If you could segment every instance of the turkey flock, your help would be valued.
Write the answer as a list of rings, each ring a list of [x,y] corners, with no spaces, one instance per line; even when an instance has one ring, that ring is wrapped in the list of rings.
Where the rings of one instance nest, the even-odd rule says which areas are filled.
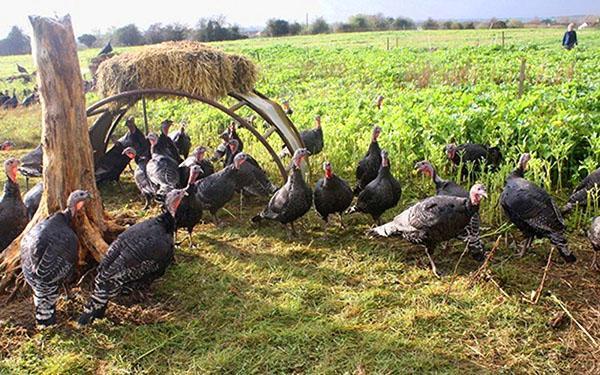
[[[104,317],[108,301],[121,294],[142,288],[161,276],[173,261],[178,228],[187,231],[190,246],[194,246],[192,235],[195,227],[209,214],[214,225],[220,226],[219,211],[238,194],[241,208],[245,197],[270,197],[266,206],[251,219],[252,226],[271,220],[284,224],[290,237],[296,235],[295,222],[309,212],[313,205],[326,230],[332,216],[339,219],[340,227],[345,228],[343,215],[361,213],[370,216],[375,224],[366,234],[375,238],[396,236],[424,248],[433,273],[438,276],[433,254],[438,245],[456,238],[463,240],[472,257],[480,262],[486,258],[486,249],[480,235],[480,207],[489,196],[484,185],[477,183],[467,189],[453,181],[442,178],[427,159],[416,163],[414,169],[432,181],[436,194],[408,206],[390,222],[382,223],[382,214],[398,205],[402,195],[402,183],[394,176],[391,157],[378,143],[383,130],[377,126],[372,127],[370,145],[356,167],[354,185],[335,174],[333,165],[327,161],[322,164],[323,174],[313,188],[306,181],[301,168],[309,156],[319,154],[325,147],[321,118],[317,115],[314,128],[300,134],[305,147],[295,150],[291,156],[287,180],[281,188],[275,185],[257,160],[244,151],[244,143],[233,122],[219,135],[220,143],[211,157],[205,145],[194,147],[184,125],[172,131],[173,122],[167,119],[161,123],[159,133],[145,134],[138,129],[132,117],[126,120],[127,134],[113,141],[113,146],[96,163],[95,177],[98,184],[120,181],[120,176],[129,167],[146,209],[155,203],[164,208],[162,213],[131,226],[117,237],[98,266],[91,294],[78,320],[80,326]],[[78,240],[73,225],[75,216],[92,197],[87,191],[78,190],[71,192],[64,209],[39,222],[27,232],[20,243],[23,274],[34,295],[35,316],[38,326],[45,327],[56,323],[56,304],[61,287],[72,277],[76,269]],[[567,263],[577,259],[570,249],[565,234],[566,227],[563,216],[578,206],[585,208],[591,195],[600,188],[600,169],[587,176],[575,190],[564,207],[560,209],[546,190],[526,179],[531,156],[524,152],[507,178],[499,201],[506,216],[522,233],[525,240],[520,252],[522,256],[535,238],[547,238]],[[10,158],[4,164],[7,179],[0,205],[0,242],[3,251],[21,233],[36,212],[41,200],[43,185],[38,183],[22,197],[17,179],[18,172],[28,178],[42,175],[42,146],[20,159]],[[496,172],[503,156],[498,148],[468,143],[447,145],[444,150],[448,160],[454,167],[463,168],[458,175],[466,175],[471,170],[486,169]],[[600,217],[595,217],[587,234],[596,254],[600,249]],[[0,145],[4,151],[14,146],[10,141]],[[293,113],[286,102],[286,113]]]

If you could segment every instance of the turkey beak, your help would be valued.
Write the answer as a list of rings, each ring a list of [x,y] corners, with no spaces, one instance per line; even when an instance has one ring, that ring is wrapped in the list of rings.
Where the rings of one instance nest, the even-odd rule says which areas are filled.
[[[483,197],[487,199],[488,197],[488,195],[486,191],[482,191],[484,192],[481,192],[481,197]]]

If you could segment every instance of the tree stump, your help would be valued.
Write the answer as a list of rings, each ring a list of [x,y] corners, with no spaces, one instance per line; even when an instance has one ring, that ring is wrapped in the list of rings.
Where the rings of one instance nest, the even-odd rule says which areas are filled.
[[[22,234],[5,250],[0,258],[0,270],[2,277],[0,281],[0,291],[5,291],[9,285],[14,285],[20,273],[20,240],[32,227],[56,211],[65,209],[68,196],[73,190],[82,189],[89,191],[94,197],[78,214],[74,226],[79,239],[80,265],[90,255],[98,262],[109,248],[103,237],[107,234],[107,225],[105,221],[101,198],[95,183],[93,158],[86,116],[83,83],[70,16],[67,15],[60,19],[31,16],[30,21],[33,27],[34,61],[37,67],[37,82],[41,99],[42,113],[43,178],[44,190],[39,209]]]

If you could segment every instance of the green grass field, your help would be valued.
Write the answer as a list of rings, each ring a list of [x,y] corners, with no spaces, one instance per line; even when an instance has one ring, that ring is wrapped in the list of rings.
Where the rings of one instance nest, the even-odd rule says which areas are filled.
[[[192,249],[185,243],[177,249],[176,264],[143,296],[127,296],[109,305],[108,318],[80,331],[72,326],[90,289],[87,282],[59,304],[59,326],[42,332],[35,331],[31,297],[22,297],[8,304],[0,298],[0,373],[337,373],[600,373],[600,274],[589,267],[593,251],[583,234],[592,216],[600,213],[597,204],[586,213],[577,212],[569,218],[569,240],[580,261],[570,266],[557,259],[550,269],[544,293],[537,304],[529,303],[531,292],[538,287],[550,249],[549,241],[539,241],[523,259],[516,258],[515,242],[522,238],[516,231],[496,233],[505,222],[498,200],[504,180],[520,152],[529,151],[534,155],[528,177],[547,188],[563,204],[573,184],[600,164],[600,30],[585,30],[579,33],[580,47],[568,53],[559,47],[562,30],[557,29],[505,30],[505,45],[502,49],[500,31],[490,30],[364,33],[249,40],[215,43],[217,47],[252,57],[262,70],[257,89],[275,99],[289,98],[295,111],[291,118],[300,129],[309,128],[316,113],[323,116],[326,150],[312,161],[312,184],[319,178],[321,161],[330,159],[337,173],[353,182],[355,165],[367,148],[371,123],[383,126],[382,146],[390,151],[393,171],[403,185],[403,197],[398,207],[384,215],[389,219],[413,202],[432,193],[432,183],[413,174],[413,163],[426,157],[435,163],[443,176],[453,177],[443,154],[443,145],[451,140],[489,143],[501,147],[506,158],[499,172],[481,176],[491,196],[483,208],[483,237],[489,248],[501,233],[500,247],[482,279],[472,277],[480,265],[466,256],[452,275],[464,247],[457,241],[433,254],[439,269],[446,275],[439,280],[430,273],[424,251],[399,240],[369,240],[364,234],[372,223],[365,216],[347,218],[348,230],[332,226],[325,234],[314,211],[301,221],[300,236],[291,242],[279,225],[250,226],[248,219],[260,210],[265,201],[250,201],[241,213],[236,198],[221,214],[226,223],[221,229],[209,223],[197,226]],[[166,117],[189,123],[194,143],[216,147],[216,135],[228,121],[217,112],[183,100],[150,100],[149,115],[153,129]],[[24,154],[39,142],[40,107],[0,112],[0,139],[14,139],[19,150],[3,153],[2,158]],[[115,185],[101,189],[107,211],[141,219],[159,211],[144,212],[128,172],[121,188]],[[33,70],[30,56],[0,57],[0,78],[16,74],[15,62]],[[275,169],[264,151],[242,131],[249,152],[274,173]],[[526,58],[527,75],[523,97],[517,97],[520,59]],[[382,111],[376,111],[372,101],[381,93],[386,98]],[[81,51],[82,68],[86,66],[96,50]],[[0,89],[22,89],[26,84],[0,82]],[[575,320],[563,318],[563,304]],[[132,109],[140,125],[142,109]],[[89,105],[99,97],[88,94]]]

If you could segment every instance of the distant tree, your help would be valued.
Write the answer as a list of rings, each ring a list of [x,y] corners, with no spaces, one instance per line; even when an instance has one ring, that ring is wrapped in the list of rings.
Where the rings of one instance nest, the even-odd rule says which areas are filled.
[[[0,40],[0,55],[30,54],[31,52],[30,38],[26,35],[23,32],[19,27],[13,26],[11,30],[5,39]]]
[[[128,25],[124,26],[115,30],[114,37],[117,42],[122,45],[129,46],[140,45],[144,43],[144,39],[141,33],[137,27],[133,23]]]
[[[510,28],[522,28],[523,26],[523,22],[519,20],[515,19],[510,19],[506,24],[507,27]]]
[[[289,25],[289,35],[298,35],[302,32],[303,28],[303,27],[300,23],[296,22],[295,22]]]
[[[361,14],[351,16],[348,22],[351,27],[352,31],[368,31],[369,25],[369,24],[368,20],[366,16]]]
[[[192,39],[205,42],[216,41],[242,39],[247,38],[247,36],[241,34],[238,26],[234,25],[229,26],[226,22],[224,17],[216,17],[211,19],[201,19],[198,23],[196,29],[191,33]]]
[[[334,32],[345,33],[354,31],[352,25],[351,25],[348,23],[338,23],[334,25]]]
[[[470,21],[462,23],[462,28],[465,29],[475,29],[475,25],[474,22]]]
[[[289,35],[290,33],[290,27],[289,22],[281,19],[269,19],[265,31],[267,35],[273,37]]]
[[[450,26],[450,29],[457,30],[463,29],[464,27],[462,23],[458,22],[452,22]]]
[[[431,18],[428,18],[424,23],[423,21],[422,27],[423,29],[430,30],[438,29],[439,27],[439,26],[438,22],[437,22]]]
[[[89,48],[91,48],[96,41],[97,39],[94,35],[90,34],[84,34],[78,37],[79,44],[80,43],[84,45]]]
[[[542,19],[541,22],[546,25],[551,25],[555,23],[555,20],[551,18],[544,18],[546,19]]]
[[[414,29],[415,27],[415,23],[411,19],[402,17],[397,17],[394,21],[392,25],[392,28],[397,30],[401,30]]]
[[[309,30],[310,34],[321,34],[328,33],[332,30],[331,29],[328,23],[321,17],[319,17],[311,24]]]
[[[146,43],[151,44],[155,44],[160,43],[164,41],[163,30],[162,24],[160,23],[156,23],[151,25],[150,25],[148,29],[145,31],[144,36]]]
[[[384,15],[380,13],[375,15],[369,15],[365,16],[367,22],[367,26],[368,30],[373,31],[378,31],[385,30],[389,29],[393,22],[393,18],[387,18],[383,16]]]
[[[501,20],[490,21],[490,29],[503,29],[507,28],[507,23]]]
[[[451,21],[447,21],[443,22],[441,26],[442,26],[441,28],[445,29],[449,29],[448,30],[452,28],[452,26],[453,22]]]

